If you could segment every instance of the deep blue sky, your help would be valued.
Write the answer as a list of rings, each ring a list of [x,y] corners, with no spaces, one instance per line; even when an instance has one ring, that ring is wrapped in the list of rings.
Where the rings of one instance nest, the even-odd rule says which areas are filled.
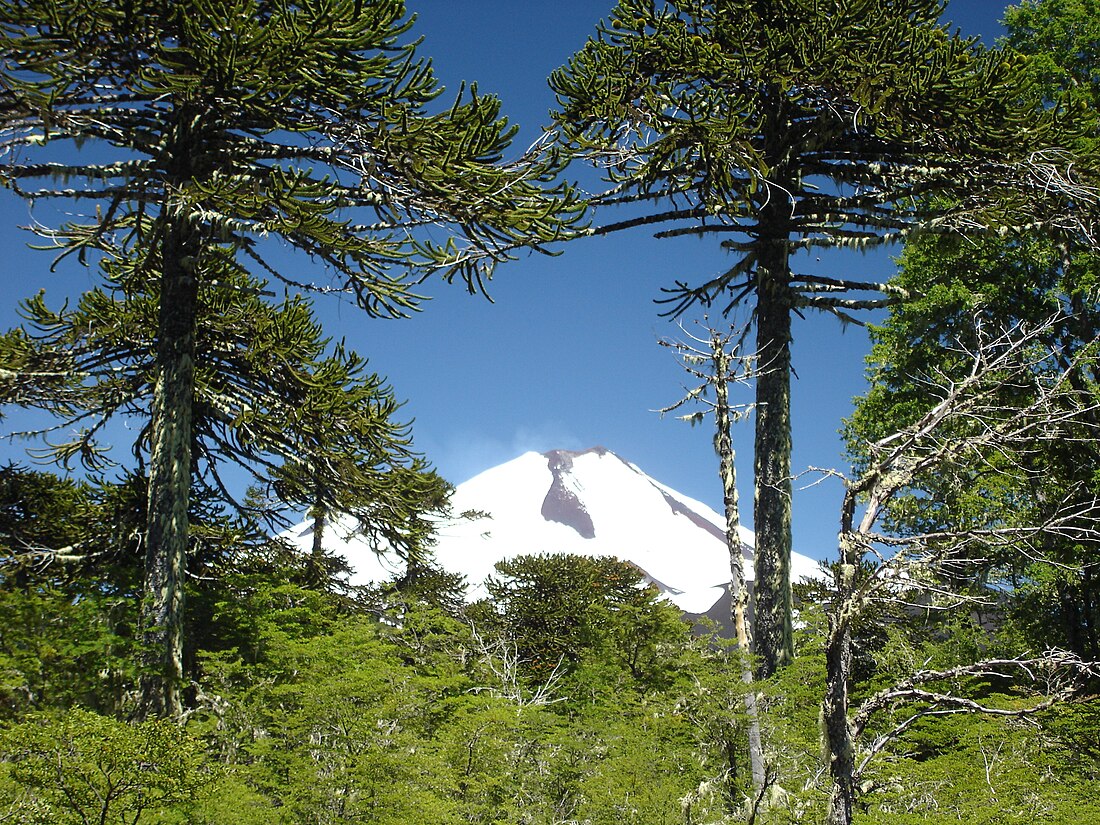
[[[557,258],[529,257],[501,268],[492,284],[493,306],[458,289],[440,290],[417,319],[376,325],[358,322],[350,306],[340,313],[362,349],[407,399],[419,445],[447,477],[457,482],[529,449],[608,447],[663,482],[720,510],[722,497],[709,430],[651,412],[679,398],[687,377],[656,338],[677,336],[676,324],[660,317],[653,299],[678,276],[693,279],[728,267],[728,259],[713,240],[653,240],[642,230],[622,235],[576,242]],[[417,29],[443,83],[476,79],[481,90],[499,95],[508,114],[528,141],[537,136],[554,101],[544,79],[581,45],[614,2],[571,0],[550,4],[492,0],[458,3],[441,0],[409,0],[409,9],[419,14]],[[794,468],[843,466],[837,428],[851,409],[851,399],[862,392],[866,334],[859,328],[844,329],[831,317],[813,316],[796,322],[793,356],[798,377],[793,386]],[[834,480],[795,494],[794,547],[817,558],[833,553],[841,492]],[[988,44],[1000,35],[1004,3],[955,0],[946,16],[967,35],[981,35]],[[891,253],[840,253],[832,259],[835,270],[886,277],[893,271]],[[751,516],[752,430],[747,424],[734,431],[744,519]]]
[[[445,477],[456,483],[530,449],[608,447],[664,483],[720,509],[721,495],[709,428],[690,426],[652,411],[678,399],[687,378],[657,337],[676,337],[676,324],[660,317],[653,299],[676,278],[695,280],[729,266],[714,240],[655,241],[640,231],[577,242],[554,259],[536,255],[502,266],[491,285],[492,304],[455,286],[429,285],[433,299],[414,318],[397,321],[368,320],[348,301],[320,298],[317,305],[330,333],[369,358],[372,368],[389,378],[414,425],[415,442]],[[408,0],[409,9],[420,16],[413,33],[423,37],[422,55],[432,57],[438,77],[454,93],[462,81],[477,81],[481,92],[501,96],[506,114],[523,127],[516,153],[538,135],[554,102],[545,78],[582,45],[612,0],[564,0],[551,4],[495,0]],[[842,330],[832,318],[812,316],[796,323],[793,355],[798,378],[794,383],[794,467],[844,467],[837,429],[862,388],[867,339],[861,328]],[[14,302],[44,287],[54,296],[95,282],[95,270],[50,279],[47,253],[26,252],[27,235],[13,228],[28,221],[27,206],[0,192],[0,229],[6,250],[0,328],[15,324]],[[798,551],[820,558],[833,554],[840,490],[834,480],[795,494],[794,541]],[[1003,3],[954,0],[946,16],[968,35],[980,35],[989,43],[999,35]],[[832,270],[884,279],[894,270],[889,253],[844,253],[825,260]],[[752,429],[743,425],[735,434],[745,520],[751,513]],[[0,441],[0,459],[22,459],[21,447]],[[751,401],[747,389],[737,401]]]

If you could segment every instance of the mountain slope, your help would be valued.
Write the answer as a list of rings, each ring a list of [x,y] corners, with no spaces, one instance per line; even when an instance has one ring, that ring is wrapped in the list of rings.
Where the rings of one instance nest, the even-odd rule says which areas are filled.
[[[635,564],[675,603],[689,615],[709,615],[722,622],[728,618],[729,559],[724,536],[724,518],[705,504],[686,497],[652,479],[636,466],[602,447],[579,452],[556,450],[541,454],[530,452],[478,475],[457,487],[452,500],[454,513],[477,512],[485,516],[452,519],[439,525],[436,559],[444,569],[466,575],[474,599],[483,592],[481,585],[500,559],[523,554],[570,553],[591,556],[612,555]],[[355,570],[354,583],[385,580],[402,571],[399,560],[376,557],[361,539],[336,529],[325,542],[326,547],[345,556]],[[796,579],[818,574],[817,562],[795,553],[791,572]],[[741,528],[746,578],[752,580],[752,532]],[[287,535],[305,549],[311,541],[309,522],[301,524]]]

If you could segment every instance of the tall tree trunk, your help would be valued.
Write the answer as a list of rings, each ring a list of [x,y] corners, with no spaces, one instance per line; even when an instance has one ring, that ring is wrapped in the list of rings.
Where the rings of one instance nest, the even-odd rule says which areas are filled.
[[[315,586],[322,587],[327,580],[324,544],[324,537],[327,520],[328,510],[324,503],[316,482],[315,483],[315,493],[313,505],[310,509],[308,515],[313,520],[311,553],[310,560],[310,576]]]
[[[855,799],[855,749],[848,721],[849,702],[848,689],[851,665],[850,613],[855,582],[855,566],[842,547],[842,558],[835,575],[836,587],[835,600],[829,615],[830,628],[825,650],[826,664],[826,690],[822,708],[825,744],[832,787],[825,825],[851,825]]]
[[[184,220],[168,218],[164,237],[156,361],[156,378],[151,417],[151,440],[144,590],[142,609],[144,661],[138,712],[139,717],[177,717],[182,713],[184,580],[189,539],[189,496],[191,476],[192,409],[194,388],[194,345],[197,297],[197,237]]]
[[[752,634],[747,615],[748,595],[745,578],[743,549],[739,533],[740,522],[738,493],[736,483],[735,453],[732,440],[728,387],[732,355],[726,352],[721,336],[712,331],[711,344],[714,362],[716,435],[715,444],[719,459],[726,523],[726,537],[731,569],[731,615],[742,660],[741,680],[747,689],[744,698],[747,719],[750,766],[754,793],[759,797],[765,784],[765,773],[762,740],[750,658]]]
[[[322,506],[316,506],[310,511],[313,518],[311,555],[313,564],[319,569],[323,566],[324,556],[324,546],[323,541],[326,522],[326,509]]]
[[[199,271],[202,236],[189,211],[185,190],[197,177],[195,164],[201,156],[195,148],[200,142],[201,118],[194,108],[182,102],[175,110],[165,178],[166,196],[162,214],[161,275],[155,368],[156,374],[150,426],[151,432],[145,572],[142,608],[143,660],[138,717],[179,717],[182,713],[184,606],[184,586],[189,538],[189,502],[193,429],[194,366]]]
[[[793,659],[792,606],[790,580],[791,541],[791,487],[790,350],[793,303],[786,241],[762,246],[757,269],[756,418],[754,468],[755,482],[754,525],[756,535],[754,599],[755,603],[755,639],[761,678],[767,678]]]

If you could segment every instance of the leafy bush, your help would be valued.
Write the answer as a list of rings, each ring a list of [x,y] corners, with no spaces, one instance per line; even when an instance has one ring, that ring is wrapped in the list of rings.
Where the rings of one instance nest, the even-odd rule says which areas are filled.
[[[201,744],[175,723],[159,720],[132,725],[76,708],[55,717],[41,715],[0,732],[0,812],[5,810],[15,823],[65,825],[94,823],[128,825],[157,822],[186,822],[188,810],[202,789],[212,781],[214,775],[205,768]]]

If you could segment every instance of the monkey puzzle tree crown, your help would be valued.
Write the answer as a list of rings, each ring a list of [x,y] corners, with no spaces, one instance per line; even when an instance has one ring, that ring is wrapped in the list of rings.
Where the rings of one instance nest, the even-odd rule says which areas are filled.
[[[203,244],[229,244],[256,272],[297,283],[264,239],[276,236],[332,271],[327,289],[349,289],[372,313],[397,314],[416,304],[402,278],[411,267],[441,268],[475,283],[517,247],[555,240],[577,214],[569,189],[545,186],[558,169],[548,156],[500,162],[516,131],[500,115],[499,101],[475,93],[431,114],[426,107],[442,92],[429,64],[416,56],[414,43],[400,43],[412,24],[399,0],[361,2],[349,0],[189,2],[27,0],[0,3],[0,124],[0,181],[31,199],[59,198],[96,202],[95,211],[49,233],[66,250],[139,248],[152,266],[169,223],[182,220],[195,227]],[[88,141],[106,144],[113,150],[82,159],[67,151]],[[442,226],[458,237],[435,243],[418,229]],[[43,147],[61,143],[63,150],[44,152]]]
[[[676,311],[726,295],[731,307],[752,291],[762,248],[779,245],[791,252],[821,247],[863,248],[897,239],[912,231],[1004,217],[1023,224],[1039,217],[1019,188],[1040,151],[1066,134],[1054,113],[1038,113],[1029,105],[1021,58],[951,34],[938,23],[944,5],[938,1],[844,0],[826,5],[814,0],[728,0],[724,2],[621,0],[596,35],[550,80],[561,106],[555,117],[571,151],[599,162],[613,187],[594,200],[598,204],[652,203],[651,212],[591,230],[602,234],[625,225],[670,223],[660,236],[717,234],[728,238],[722,246],[739,254],[732,269],[699,284],[678,283],[668,299]],[[794,274],[798,305],[844,311],[861,305],[837,299],[840,292],[883,286]],[[1011,198],[1014,209],[975,198],[976,194]],[[938,193],[957,198],[952,203],[932,199]]]
[[[180,713],[182,589],[187,543],[197,362],[196,338],[200,291],[225,270],[227,253],[251,275],[323,291],[346,290],[372,315],[403,315],[418,305],[411,284],[433,272],[463,278],[472,290],[519,247],[538,247],[565,235],[580,213],[570,189],[550,183],[559,168],[553,156],[536,152],[513,163],[502,159],[514,135],[493,98],[459,95],[452,106],[429,107],[441,91],[429,66],[404,39],[411,25],[401,0],[186,0],[169,3],[144,0],[12,0],[0,3],[0,183],[32,200],[59,199],[77,204],[76,217],[42,233],[62,252],[125,261],[133,280],[127,294],[153,292],[141,280],[155,281],[158,300],[150,414],[147,555],[143,623],[148,654],[140,714]],[[325,283],[290,272],[284,249],[328,272]],[[85,156],[75,154],[84,143],[96,146]]]
[[[657,237],[717,235],[734,261],[717,275],[677,280],[662,299],[674,314],[719,300],[725,311],[755,299],[756,354],[756,639],[766,675],[792,656],[789,575],[791,502],[790,351],[792,314],[814,307],[852,321],[850,311],[881,306],[900,297],[887,282],[799,272],[791,264],[795,252],[825,248],[867,248],[923,230],[997,226],[1008,229],[1050,220],[1067,229],[1090,231],[1091,221],[1074,208],[1096,201],[1094,190],[1074,186],[1057,167],[1058,113],[1033,106],[1019,56],[987,49],[947,31],[938,23],[944,4],[933,0],[725,0],[621,0],[593,38],[550,80],[561,107],[555,115],[566,149],[602,167],[609,185],[593,204],[628,207],[629,214],[589,230],[594,235],[643,225],[657,227]]]

